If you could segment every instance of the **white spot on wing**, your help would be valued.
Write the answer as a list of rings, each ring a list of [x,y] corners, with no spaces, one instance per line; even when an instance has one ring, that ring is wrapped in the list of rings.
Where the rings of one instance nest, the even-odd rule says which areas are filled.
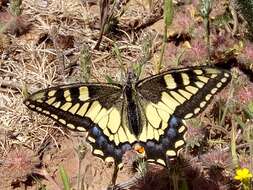
[[[177,83],[175,82],[174,77],[170,74],[168,74],[164,76],[164,79],[166,83],[168,89],[175,89],[177,87]]]
[[[185,131],[186,128],[183,124],[178,130],[179,133],[181,133]]]
[[[42,110],[42,108],[38,107],[36,107],[36,110],[39,112],[43,111]]]
[[[195,110],[194,108],[194,114],[198,114],[200,110],[200,108],[196,108]]]
[[[187,119],[191,118],[193,115],[193,113],[189,113],[183,118]]]
[[[178,140],[175,144],[175,147],[176,149],[181,146],[185,144],[186,143],[182,140]]]
[[[222,85],[222,84],[220,81],[219,84],[218,82],[216,86],[218,87],[216,88],[220,88]]]
[[[50,112],[46,110],[43,110],[42,112],[47,115],[50,115]]]
[[[171,94],[174,98],[175,99],[182,104],[187,100],[182,96],[176,92],[174,91],[170,91]]]
[[[85,116],[90,118],[93,122],[94,120],[99,112],[100,112],[101,107],[102,107],[98,101],[94,101],[90,107],[88,111]]]
[[[79,92],[80,96],[79,94],[79,100],[81,101],[85,101],[89,99],[89,97],[88,88],[85,86],[79,88]]]
[[[34,109],[36,106],[32,104],[28,106],[31,108]]]
[[[196,73],[198,75],[202,75],[203,73],[203,71],[199,69],[195,69],[194,71],[193,69],[194,73]]]
[[[69,112],[73,114],[75,114],[78,109],[79,109],[80,105],[81,104],[77,103],[69,109]]]
[[[207,83],[209,79],[209,78],[202,76],[201,76],[196,77],[201,81],[205,83]]]
[[[180,89],[179,88],[178,92],[187,99],[189,100],[191,98],[192,94],[184,90]]]
[[[198,92],[198,88],[192,86],[189,86],[185,87],[186,90],[193,94],[196,94]]]
[[[106,157],[105,160],[105,162],[113,162],[114,161],[113,157]]]
[[[84,103],[86,104],[83,104],[76,114],[81,115],[79,116],[84,116],[85,112],[86,113],[89,103]]]
[[[164,103],[173,111],[172,113],[174,112],[177,106],[181,104],[178,102],[173,98],[166,92],[164,92],[163,91],[162,96],[161,98]]]
[[[85,132],[87,130],[83,127],[77,126],[79,127],[76,127],[77,130],[83,132]]]
[[[119,111],[115,108],[114,107],[110,113],[109,118],[109,119],[107,127],[111,130],[112,133],[116,133],[118,131],[121,121],[121,117]]]
[[[64,125],[66,125],[66,121],[63,119],[59,119],[59,122],[63,124]]]
[[[64,92],[64,96],[66,101],[71,101],[70,91],[69,90],[65,90]]]
[[[159,127],[161,120],[161,119],[158,114],[156,108],[153,107],[151,103],[147,105],[146,110],[146,115],[148,120],[154,128],[159,128]]]
[[[175,151],[173,150],[167,150],[166,153],[167,156],[172,157],[176,156],[177,155]]]
[[[212,95],[211,94],[207,94],[205,98],[207,102],[208,101],[211,99]]]
[[[228,73],[224,73],[224,76],[228,78],[230,75]]]
[[[217,88],[213,88],[211,91],[212,94],[215,94],[216,93],[218,89]]]
[[[71,129],[75,129],[75,126],[73,124],[69,123],[68,122],[67,127]]]
[[[164,161],[165,160],[160,159],[155,160],[160,164],[165,166],[166,165]]]
[[[98,149],[94,149],[93,152],[96,156],[97,155],[104,156],[104,153],[100,150]]]
[[[201,109],[202,108],[205,107],[206,103],[206,101],[202,101],[200,104]]]
[[[56,99],[56,97],[53,97],[49,99],[45,102],[48,103],[49,105],[53,104]]]
[[[221,81],[223,83],[225,83],[227,80],[227,78],[222,78]]]
[[[61,102],[59,101],[57,102],[55,102],[52,106],[56,107],[54,108],[59,108],[61,104]]]
[[[96,141],[93,137],[89,136],[87,137],[89,138],[87,138],[90,142],[95,143]]]
[[[205,84],[205,83],[198,81],[196,83],[195,81],[195,85],[199,88],[202,88]]]
[[[52,97],[53,96],[55,95],[56,91],[57,90],[52,90],[48,92],[48,96]]]
[[[185,73],[182,73],[181,76],[183,80],[183,83],[185,86],[190,84],[190,80],[189,76]]]
[[[72,103],[70,102],[66,102],[65,104],[61,106],[61,109],[65,111],[67,111],[72,105]]]

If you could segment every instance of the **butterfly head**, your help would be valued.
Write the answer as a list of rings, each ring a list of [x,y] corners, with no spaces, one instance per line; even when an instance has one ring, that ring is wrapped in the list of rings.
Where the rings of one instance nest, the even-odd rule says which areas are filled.
[[[136,83],[138,79],[137,76],[133,70],[134,69],[128,69],[127,74],[127,79],[126,84],[127,86],[132,85]]]

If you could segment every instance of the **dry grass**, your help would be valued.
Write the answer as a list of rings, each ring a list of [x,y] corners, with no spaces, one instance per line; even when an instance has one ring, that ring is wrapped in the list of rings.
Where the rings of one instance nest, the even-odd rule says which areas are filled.
[[[144,2],[132,0],[125,5],[120,5],[125,9],[122,16],[117,9],[115,14],[119,20],[117,31],[110,30],[103,38],[98,51],[93,49],[97,42],[100,32],[100,18],[99,7],[96,1],[68,0],[37,1],[23,0],[22,6],[23,10],[22,15],[17,18],[23,22],[16,22],[11,24],[8,34],[0,34],[0,155],[0,169],[12,151],[18,149],[22,150],[29,149],[30,158],[39,157],[39,166],[32,165],[30,171],[22,175],[22,180],[13,179],[7,182],[0,179],[0,189],[23,189],[27,187],[34,189],[42,184],[47,185],[47,189],[62,189],[62,182],[57,171],[60,165],[63,165],[70,177],[71,185],[76,188],[77,184],[78,159],[75,149],[86,136],[82,134],[74,134],[61,128],[50,119],[28,110],[22,102],[27,91],[30,93],[50,86],[80,81],[80,52],[84,46],[89,48],[91,56],[91,73],[90,82],[106,82],[107,75],[117,82],[122,82],[120,66],[122,63],[125,69],[135,63],[141,63],[145,58],[143,44],[150,40],[151,44],[150,50],[151,58],[146,61],[141,77],[156,73],[157,57],[160,51],[164,26],[160,15],[161,1],[154,1],[153,13]],[[253,56],[250,41],[247,51],[238,45],[243,38],[237,39],[227,30],[227,26],[216,24],[211,30],[211,37],[212,45],[219,44],[219,49],[212,48],[212,55],[213,62],[223,62],[234,58],[238,60],[239,69],[233,70],[233,75],[238,77],[233,82],[230,89],[234,89],[234,93],[227,87],[227,93],[223,92],[205,112],[195,120],[189,123],[189,140],[187,148],[182,154],[184,159],[180,161],[179,167],[172,171],[172,177],[161,168],[150,169],[146,180],[153,179],[149,181],[142,180],[135,189],[145,189],[155,186],[161,189],[167,189],[172,187],[173,177],[177,176],[183,182],[189,184],[188,189],[237,189],[238,183],[233,180],[233,168],[226,163],[230,158],[231,132],[232,121],[236,121],[236,139],[239,164],[249,166],[249,141],[245,142],[242,136],[243,130],[238,120],[248,125],[247,120],[253,119],[244,113],[244,109],[253,98],[248,89],[253,89],[252,85],[240,68],[240,60],[249,61]],[[205,39],[202,19],[197,13],[197,6],[195,0],[193,4],[175,5],[176,9],[175,16],[169,32],[171,34],[165,54],[163,70],[179,63],[185,66],[204,64],[206,59]],[[110,164],[105,164],[91,155],[90,150],[81,162],[82,166],[81,172],[84,183],[84,189],[103,189],[108,185],[113,168]],[[214,19],[218,14],[224,14],[224,6],[216,6],[212,13]],[[216,179],[211,171],[214,165],[224,169]],[[120,182],[129,179],[132,174],[126,174],[123,169],[118,176]],[[221,126],[218,114],[224,111],[224,107],[228,108]],[[12,28],[22,28],[22,35],[10,35],[10,31],[17,31]],[[9,16],[6,12],[0,15],[0,22]],[[246,32],[239,29],[238,36],[243,36]],[[190,35],[191,40],[179,38]],[[31,172],[38,181],[31,178]],[[38,174],[43,176],[46,180],[41,179]],[[115,54],[116,50],[120,51],[119,55]],[[218,153],[225,151],[224,156]],[[196,126],[203,127],[200,131]],[[211,163],[213,159],[218,162]],[[161,182],[158,178],[162,175]],[[153,20],[157,21],[153,26]],[[243,105],[237,102],[243,101]],[[17,155],[12,153],[13,158]]]
[[[54,174],[53,168],[58,167],[59,163],[68,168],[71,159],[65,163],[65,161],[59,161],[54,157],[59,157],[64,160],[68,158],[69,154],[73,154],[73,162],[77,165],[75,152],[69,152],[68,149],[73,149],[77,144],[67,147],[68,155],[60,153],[66,149],[63,148],[62,137],[68,135],[51,120],[45,117],[29,111],[23,104],[24,97],[23,92],[27,89],[30,93],[49,86],[78,81],[80,80],[80,72],[78,67],[80,51],[84,45],[92,48],[96,43],[96,39],[99,33],[99,9],[98,5],[90,7],[81,1],[77,0],[72,1],[66,0],[61,1],[23,1],[23,12],[21,17],[25,23],[30,23],[29,31],[19,37],[9,36],[11,45],[1,51],[2,57],[0,68],[1,85],[0,94],[0,126],[1,130],[0,141],[1,146],[0,150],[0,154],[3,159],[13,148],[22,147],[27,147],[39,156],[43,155],[41,163],[43,167],[48,167],[50,171],[49,176]],[[115,39],[105,37],[102,43],[99,51],[90,49],[92,57],[91,72],[91,82],[104,82],[107,75],[112,77],[115,81],[120,81],[120,63],[116,60],[112,52],[104,49],[112,48]],[[123,37],[117,41],[117,47],[121,52],[121,58],[124,63],[137,61],[141,55],[140,41],[133,46],[131,36],[126,32]],[[96,158],[92,168],[90,164],[95,157],[88,155],[87,167],[84,163],[83,169],[87,175],[92,175],[86,179],[87,181],[86,188],[93,189],[105,187],[109,181],[104,179],[100,180],[100,173],[95,180],[97,185],[91,184],[89,178],[96,176],[95,171],[101,172],[104,167],[96,168],[98,160]],[[57,39],[60,36],[74,36],[74,47],[62,49]],[[11,188],[12,181],[5,182],[1,181],[1,188]],[[59,153],[52,152],[52,147],[59,147],[60,143]],[[45,161],[48,155],[54,156],[50,161]],[[44,171],[36,171],[42,175],[48,179]],[[41,43],[40,41],[44,35],[48,39]],[[76,172],[68,170],[71,176]],[[91,167],[91,172],[86,170]],[[69,74],[72,68],[73,74]],[[50,183],[48,187],[50,190]]]

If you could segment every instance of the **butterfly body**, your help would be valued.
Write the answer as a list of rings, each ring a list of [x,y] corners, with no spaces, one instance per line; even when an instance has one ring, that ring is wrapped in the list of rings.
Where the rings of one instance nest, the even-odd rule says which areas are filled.
[[[136,137],[140,134],[141,130],[141,119],[140,114],[141,116],[139,105],[138,107],[137,94],[133,84],[135,83],[134,81],[131,73],[128,74],[128,79],[124,88],[123,92],[125,101],[126,100],[125,105],[126,103],[127,111],[124,113],[127,113],[127,119],[129,128],[132,134],[133,133]]]
[[[39,91],[28,97],[24,102],[30,109],[52,118],[65,127],[75,131],[85,131],[88,133],[87,140],[91,145],[93,154],[107,161],[115,161],[116,165],[120,167],[124,153],[138,145],[144,148],[147,157],[147,161],[157,163],[162,165],[166,165],[166,158],[172,158],[177,157],[179,150],[185,145],[184,136],[187,129],[183,121],[191,118],[203,111],[214,95],[230,82],[231,76],[229,72],[210,67],[189,67],[191,68],[174,69],[137,81],[130,74],[127,81],[124,85],[99,83],[81,83],[57,86]]]

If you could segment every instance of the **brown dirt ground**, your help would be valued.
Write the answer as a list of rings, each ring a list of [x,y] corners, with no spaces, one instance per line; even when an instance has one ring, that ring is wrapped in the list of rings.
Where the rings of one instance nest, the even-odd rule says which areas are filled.
[[[63,166],[69,176],[71,185],[76,189],[78,168],[78,156],[75,150],[85,138],[85,134],[78,134],[64,130],[51,120],[28,110],[22,102],[24,97],[22,94],[27,88],[29,92],[34,92],[40,89],[55,85],[80,81],[80,59],[80,52],[84,44],[89,47],[91,54],[91,73],[90,82],[105,82],[108,74],[113,80],[120,81],[121,74],[120,69],[120,62],[112,51],[115,40],[121,52],[121,58],[124,66],[141,61],[143,53],[142,45],[145,38],[151,33],[153,39],[152,50],[152,57],[145,65],[142,77],[148,75],[156,73],[157,69],[156,63],[159,57],[164,27],[164,22],[159,13],[155,23],[143,28],[138,29],[138,31],[131,32],[132,26],[138,28],[150,12],[147,1],[132,0],[127,4],[125,12],[121,17],[119,25],[123,31],[120,35],[111,34],[104,36],[99,50],[92,49],[96,44],[99,34],[99,6],[97,0],[51,0],[47,1],[29,0],[23,0],[22,8],[23,12],[21,17],[15,18],[9,26],[8,35],[0,34],[0,51],[1,55],[0,62],[0,190],[25,189],[29,190],[42,188],[42,183],[48,190],[63,189],[58,167]],[[84,190],[104,190],[110,182],[113,170],[113,164],[104,162],[93,156],[88,148],[84,158],[81,163],[81,172],[84,183]],[[179,34],[188,32],[184,26],[192,25],[186,19],[194,17],[196,36],[204,37],[203,26],[199,27],[204,21],[198,16],[194,16],[196,12],[196,0],[184,7],[182,13],[175,13],[180,17],[185,17],[184,21],[172,24],[168,34]],[[156,166],[151,166],[150,171],[155,173],[146,184],[152,184],[144,188],[158,190],[169,189],[168,180],[168,174],[164,174],[163,168]],[[202,171],[194,173],[196,183],[190,189],[198,190],[221,189],[220,186],[200,175]],[[217,127],[211,130],[208,137],[215,142],[212,148],[227,149],[228,135],[222,143],[216,143],[223,133],[228,132]],[[165,51],[166,62],[162,65],[162,69],[178,65],[175,60],[179,58],[171,53],[175,51],[175,46],[171,44]],[[117,182],[127,181],[133,174],[126,168],[119,172]],[[0,21],[9,21],[14,18],[1,8]],[[193,65],[192,56],[185,56],[182,65]],[[212,11],[212,17],[224,13],[225,7],[217,6],[218,12]],[[210,119],[201,119],[205,126],[210,127],[215,122]],[[200,50],[200,55],[195,64],[199,65],[205,58]],[[208,112],[215,110],[213,103],[206,112],[202,114],[200,119]],[[226,176],[230,176],[228,183],[231,183],[231,170],[227,170]],[[239,189],[237,183],[231,189]],[[184,43],[179,45],[186,48],[188,44]],[[228,39],[234,43],[234,38],[230,37]],[[226,33],[225,28],[220,34]],[[224,100],[229,96],[225,93]],[[197,156],[196,152],[192,151],[193,155]],[[229,189],[225,184],[223,189]],[[0,0],[1,6],[5,2]],[[16,36],[11,33],[23,35]],[[242,74],[244,82],[246,77]],[[198,164],[193,167],[198,169]],[[201,185],[197,186],[200,181]]]
[[[3,56],[0,63],[0,75],[2,87],[0,93],[0,126],[1,130],[0,135],[1,146],[0,151],[1,158],[6,158],[7,154],[13,150],[17,150],[18,153],[11,154],[10,159],[17,163],[20,161],[20,166],[17,166],[9,160],[10,164],[0,166],[1,173],[0,184],[0,189],[38,189],[41,183],[48,189],[57,189],[53,182],[48,180],[44,176],[51,176],[61,189],[63,188],[59,173],[59,166],[63,166],[70,178],[70,182],[74,187],[77,183],[78,163],[78,157],[74,148],[79,146],[78,138],[59,128],[51,120],[32,112],[28,111],[22,103],[23,97],[20,91],[25,83],[30,93],[39,89],[58,84],[63,83],[76,81],[79,76],[79,70],[74,68],[73,74],[69,75],[69,70],[62,72],[61,67],[62,62],[59,56],[63,55],[66,66],[73,64],[78,59],[82,45],[94,46],[96,42],[95,38],[99,35],[99,7],[96,0],[94,4],[89,2],[76,0],[50,1],[28,1],[24,0],[22,5],[23,11],[22,16],[10,28],[9,33],[16,32],[16,28],[21,29],[22,35],[17,37],[11,36],[1,35],[1,53]],[[91,154],[90,149],[88,149],[82,164],[81,172],[84,180],[84,188],[88,190],[101,189],[105,189],[108,185],[111,179],[113,168],[113,164],[106,164]],[[113,76],[113,80],[119,80],[120,76],[119,67],[119,63],[115,62],[114,58],[110,52],[104,50],[109,42],[111,47],[112,39],[105,38],[100,51],[92,50],[92,72],[90,81],[101,82],[105,82],[105,75]],[[138,44],[126,49],[130,45],[130,41],[123,39],[120,49],[124,51],[123,62],[136,62],[139,56],[140,48]],[[27,171],[23,168],[26,163],[21,161],[28,155],[32,155],[26,159],[36,158],[40,153],[39,166],[36,170],[32,165]],[[36,185],[33,181],[31,184],[25,175],[31,173],[41,181]],[[120,171],[117,180],[119,182],[128,179],[130,175],[123,171]],[[2,20],[8,21],[13,18],[3,10],[0,14]],[[136,15],[143,14],[143,7],[138,6],[136,10],[132,12]],[[132,14],[127,13],[125,18],[128,18]],[[48,38],[45,44],[40,41]],[[43,149],[45,141],[49,144]],[[134,1],[128,5],[133,6],[136,2]],[[72,36],[69,43],[68,36]],[[73,46],[71,39],[75,39]],[[24,173],[18,171],[16,170],[24,170]],[[39,152],[42,148],[43,153]]]

